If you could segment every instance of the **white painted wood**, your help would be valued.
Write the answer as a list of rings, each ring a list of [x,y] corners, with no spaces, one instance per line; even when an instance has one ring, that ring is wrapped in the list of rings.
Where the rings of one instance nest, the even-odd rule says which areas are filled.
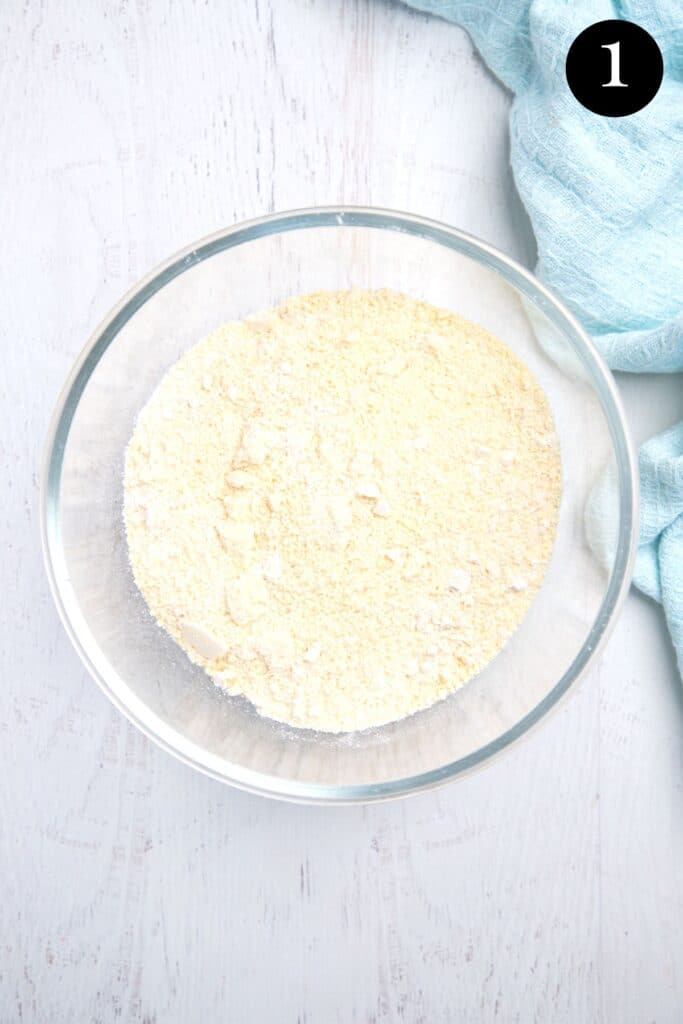
[[[554,1024],[679,1022],[683,1008],[683,702],[665,630],[655,606],[633,596],[603,659],[572,700],[528,740],[482,772],[440,791],[390,805],[326,810],[278,804],[224,788],[179,765],[126,724],[86,676],[61,629],[48,594],[38,545],[36,468],[50,407],[73,358],[97,322],[130,283],[175,248],[221,225],[278,208],[337,201],[380,204],[419,212],[462,225],[528,262],[534,249],[507,170],[507,97],[485,71],[462,31],[384,0],[233,0],[229,3],[5,1],[0,12],[0,213],[3,359],[0,446],[3,605],[0,611],[0,1021],[291,1022],[538,1022]],[[680,380],[626,381],[627,404],[640,437],[680,416]]]

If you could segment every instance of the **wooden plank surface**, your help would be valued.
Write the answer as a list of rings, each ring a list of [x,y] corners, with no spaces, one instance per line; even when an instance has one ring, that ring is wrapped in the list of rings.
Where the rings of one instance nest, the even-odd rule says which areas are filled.
[[[39,553],[36,473],[49,411],[73,358],[106,310],[139,275],[180,246],[220,226],[275,209],[339,201],[391,206],[442,218],[482,236],[523,261],[533,261],[533,244],[507,168],[506,120],[510,99],[484,69],[461,30],[384,0],[232,0],[226,3],[5,1],[0,11],[1,277],[3,289],[0,460],[3,607],[0,611],[0,897],[0,1021],[291,1022],[473,1022],[673,1024],[683,1016],[683,701],[662,619],[650,602],[632,596],[602,662],[565,706],[530,738],[483,771],[438,792],[380,806],[329,809],[296,807],[245,795],[198,776],[150,744],[114,711],[80,666],[52,608]],[[639,438],[680,417],[680,380],[624,381],[627,406]]]

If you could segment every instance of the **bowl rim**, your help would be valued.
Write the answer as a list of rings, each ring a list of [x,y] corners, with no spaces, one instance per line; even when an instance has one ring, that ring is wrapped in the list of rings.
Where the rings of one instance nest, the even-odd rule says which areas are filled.
[[[638,478],[636,458],[619,393],[611,373],[582,326],[559,299],[528,270],[490,244],[466,232],[436,220],[389,209],[364,206],[334,205],[298,209],[270,214],[221,229],[179,250],[132,286],[96,328],[78,356],[58,396],[46,436],[40,480],[40,526],[43,555],[51,593],[65,629],[81,661],[109,699],[143,733],[175,757],[212,778],[252,793],[301,803],[322,804],[346,804],[384,800],[434,788],[484,766],[532,730],[558,706],[593,661],[610,634],[630,585],[638,538]],[[162,721],[144,702],[137,698],[109,664],[87,628],[71,585],[61,546],[58,508],[63,456],[74,412],[93,370],[122,327],[148,299],[178,275],[217,253],[263,236],[315,227],[361,227],[398,231],[429,240],[473,258],[498,273],[536,304],[568,337],[591,376],[609,427],[618,470],[620,511],[620,527],[614,563],[601,606],[586,639],[569,667],[542,700],[512,727],[476,751],[436,769],[379,783],[346,785],[307,783],[284,779],[247,769],[210,753]]]

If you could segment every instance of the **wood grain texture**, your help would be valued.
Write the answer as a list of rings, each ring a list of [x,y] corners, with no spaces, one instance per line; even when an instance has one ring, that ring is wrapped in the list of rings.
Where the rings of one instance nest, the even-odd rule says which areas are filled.
[[[473,1022],[675,1024],[683,1012],[683,702],[661,616],[646,600],[632,596],[603,660],[564,707],[530,738],[482,772],[438,792],[383,806],[329,809],[288,806],[232,791],[193,773],[150,744],[115,712],[80,667],[51,605],[39,553],[36,473],[50,408],[77,351],[109,307],[137,277],[174,249],[220,226],[273,209],[339,201],[388,205],[442,218],[481,235],[524,261],[534,250],[507,168],[507,96],[487,74],[462,31],[384,0],[260,0],[92,3],[5,0],[0,11],[1,277],[3,288],[0,459],[3,606],[0,612],[0,894],[0,1021],[185,1022]],[[642,437],[680,416],[680,379],[623,383],[633,423]]]

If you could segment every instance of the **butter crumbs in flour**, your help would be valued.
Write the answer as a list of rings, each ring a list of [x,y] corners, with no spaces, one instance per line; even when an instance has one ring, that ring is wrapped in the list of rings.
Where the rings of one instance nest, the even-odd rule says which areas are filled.
[[[506,346],[481,328],[449,312],[393,291],[323,292],[294,298],[276,309],[225,325],[193,347],[169,370],[141,412],[126,453],[124,514],[132,573],[153,615],[195,662],[231,693],[246,695],[262,714],[297,726],[336,732],[364,729],[401,718],[438,701],[476,674],[498,653],[522,619],[542,581],[554,542],[561,491],[560,459],[549,404],[530,372]]]

